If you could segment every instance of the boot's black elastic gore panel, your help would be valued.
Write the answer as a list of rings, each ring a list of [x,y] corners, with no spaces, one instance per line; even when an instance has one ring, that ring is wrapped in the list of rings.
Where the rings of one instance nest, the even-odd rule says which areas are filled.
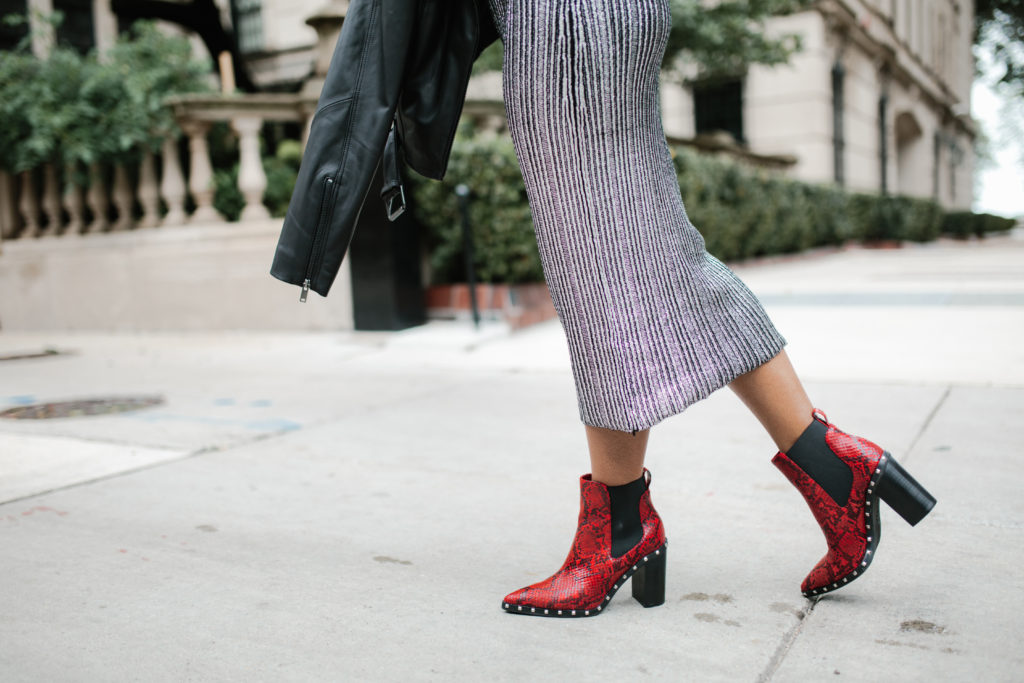
[[[785,455],[797,465],[810,477],[841,507],[847,505],[853,481],[853,474],[849,467],[832,451],[826,440],[827,426],[815,418]]]
[[[612,542],[611,551],[612,557],[621,557],[634,547],[643,538],[643,531],[639,505],[641,496],[647,489],[647,483],[644,474],[636,480],[623,485],[607,487],[610,499],[610,507]]]

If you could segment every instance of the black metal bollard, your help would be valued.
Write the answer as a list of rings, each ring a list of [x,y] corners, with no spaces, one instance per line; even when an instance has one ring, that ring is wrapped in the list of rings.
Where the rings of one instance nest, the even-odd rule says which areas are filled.
[[[387,210],[378,195],[383,183],[382,164],[378,164],[358,220],[358,224],[349,249],[355,330],[398,330],[423,324],[427,321],[424,290],[421,280],[419,234],[409,212],[403,213],[394,222],[388,220]]]
[[[472,233],[469,215],[469,199],[471,195],[471,190],[466,184],[460,183],[455,189],[456,194],[462,219],[465,264],[471,309],[475,328],[479,329],[480,317],[476,295]]]

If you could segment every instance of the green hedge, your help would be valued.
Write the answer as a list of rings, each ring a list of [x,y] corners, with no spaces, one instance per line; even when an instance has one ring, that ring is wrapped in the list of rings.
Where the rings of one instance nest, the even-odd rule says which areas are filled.
[[[972,236],[983,236],[987,233],[1007,231],[1013,228],[1017,224],[1014,219],[988,214],[976,214],[969,212],[951,212],[944,215],[942,232],[959,239],[966,239]]]
[[[681,193],[690,220],[704,235],[708,251],[725,262],[855,241],[929,241],[944,233],[957,236],[978,235],[1011,228],[1015,221],[985,214],[945,213],[937,203],[924,199],[845,192],[837,187],[804,183],[678,147],[671,150]],[[477,275],[484,282],[524,282],[544,280],[525,189],[511,141],[507,136],[474,137],[468,123],[459,129],[444,182],[435,182],[407,173],[413,196],[413,215],[426,232],[434,283],[465,281],[461,228],[454,187],[464,182],[474,191],[469,215],[473,228]]]
[[[450,158],[445,178],[442,182],[427,180],[410,172],[405,174],[412,193],[411,203],[414,217],[424,229],[434,283],[466,281],[462,240],[462,222],[454,189],[460,183],[466,183],[473,191],[469,212],[473,233],[477,277],[484,282],[539,282],[544,280],[525,187],[510,138],[503,136],[491,140],[474,136],[465,122],[460,128]]]
[[[142,146],[155,151],[169,131],[178,129],[169,108],[163,105],[166,95],[208,91],[209,60],[194,59],[190,42],[186,37],[165,35],[152,20],[134,22],[130,33],[122,33],[101,60],[94,49],[84,56],[67,45],[56,45],[43,60],[35,57],[24,40],[16,50],[0,52],[0,168],[16,173],[29,170],[45,162],[58,162],[62,165],[112,161],[133,162]]]

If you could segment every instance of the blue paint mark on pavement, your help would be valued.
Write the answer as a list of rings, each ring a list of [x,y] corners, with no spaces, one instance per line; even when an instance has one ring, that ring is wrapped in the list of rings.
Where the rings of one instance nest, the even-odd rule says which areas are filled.
[[[247,428],[268,431],[290,431],[300,429],[302,425],[294,421],[282,418],[266,419],[246,422]]]
[[[231,426],[237,426],[256,431],[290,431],[302,429],[301,423],[285,418],[264,418],[255,420],[234,418],[222,418],[197,415],[180,415],[154,412],[146,413],[126,413],[117,416],[126,419],[133,419],[152,422],[189,422],[199,424]]]

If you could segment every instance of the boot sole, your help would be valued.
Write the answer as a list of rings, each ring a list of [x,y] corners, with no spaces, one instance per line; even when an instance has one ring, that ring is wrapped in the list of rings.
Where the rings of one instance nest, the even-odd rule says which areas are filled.
[[[643,572],[633,583],[633,596],[645,607],[659,606],[664,603],[664,570],[667,559],[667,541],[658,548],[645,556],[625,572],[615,583],[597,607],[588,609],[559,609],[538,607],[502,602],[502,610],[512,614],[558,618],[579,618],[595,616],[603,612],[604,608],[619,589],[638,572]],[[647,576],[646,573],[651,570],[660,571],[660,576]],[[638,585],[642,575],[643,583]],[[647,594],[638,596],[638,592]]]

